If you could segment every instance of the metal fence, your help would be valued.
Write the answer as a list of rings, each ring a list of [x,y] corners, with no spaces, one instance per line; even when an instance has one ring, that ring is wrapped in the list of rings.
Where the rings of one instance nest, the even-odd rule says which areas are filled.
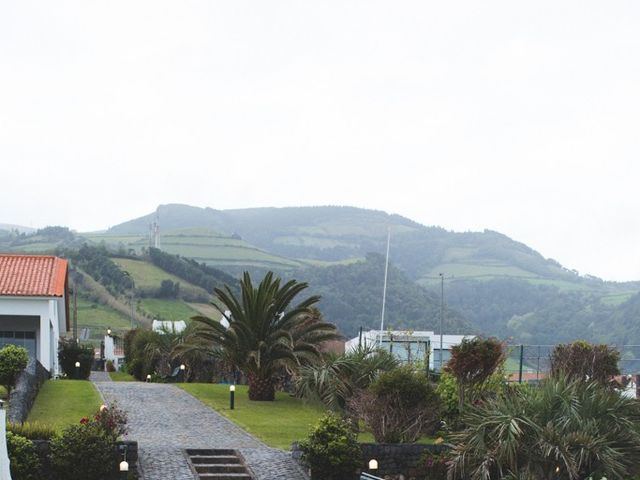
[[[550,357],[555,345],[507,345],[507,357],[505,363],[505,374],[510,382],[529,383],[536,383],[544,378],[548,375],[550,368]],[[620,346],[610,345],[620,352],[620,369],[622,374],[635,374],[640,373],[640,345],[624,345]]]

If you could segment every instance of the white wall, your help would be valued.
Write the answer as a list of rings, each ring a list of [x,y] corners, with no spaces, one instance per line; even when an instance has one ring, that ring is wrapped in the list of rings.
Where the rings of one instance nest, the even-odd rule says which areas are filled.
[[[35,316],[39,317],[39,320],[36,331],[37,343],[37,358],[44,368],[54,374],[59,373],[57,355],[57,350],[59,334],[58,299],[43,297],[0,297],[0,315]],[[26,329],[32,328],[32,321],[28,326],[25,324]],[[12,324],[16,323],[12,319]]]

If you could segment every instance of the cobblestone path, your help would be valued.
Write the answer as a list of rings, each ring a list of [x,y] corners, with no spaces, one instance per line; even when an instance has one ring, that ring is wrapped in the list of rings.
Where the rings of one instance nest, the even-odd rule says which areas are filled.
[[[189,469],[182,448],[232,448],[240,451],[257,480],[303,480],[307,478],[302,470],[291,458],[289,453],[281,450],[270,448],[223,417],[184,391],[172,385],[125,382],[96,381],[95,384],[107,401],[117,401],[120,407],[127,412],[129,420],[129,438],[138,441],[140,463],[144,480],[193,480],[194,476]]]

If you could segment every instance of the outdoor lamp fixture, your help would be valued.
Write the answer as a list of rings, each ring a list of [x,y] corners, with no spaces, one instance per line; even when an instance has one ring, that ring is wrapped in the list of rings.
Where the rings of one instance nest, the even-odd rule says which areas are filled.
[[[375,459],[371,459],[368,464],[369,470],[377,470],[378,468],[378,461]]]
[[[146,379],[147,382],[150,382],[151,380],[151,374],[147,374]]]
[[[4,400],[0,400],[0,410],[4,409],[4,402],[5,404]]]
[[[230,410],[234,410],[235,385],[231,384],[229,388],[230,394]]]
[[[129,465],[127,461],[125,460],[123,460],[119,465],[119,471],[122,472],[128,472],[129,470]]]
[[[127,461],[128,446],[126,445],[120,445],[119,447],[119,451],[122,456],[123,454],[123,459],[119,464],[119,471],[122,472],[128,472],[129,470],[129,465]],[[122,473],[121,476],[122,480],[127,478],[127,473]]]
[[[111,336],[112,331],[110,327],[108,327],[107,330],[107,335],[110,336]]]
[[[104,404],[103,403],[100,407],[99,411],[100,409],[100,413],[101,412],[105,411],[107,408],[108,407]]]
[[[186,367],[185,364],[181,364],[179,368],[180,368],[182,379],[183,384],[185,381],[185,371]]]

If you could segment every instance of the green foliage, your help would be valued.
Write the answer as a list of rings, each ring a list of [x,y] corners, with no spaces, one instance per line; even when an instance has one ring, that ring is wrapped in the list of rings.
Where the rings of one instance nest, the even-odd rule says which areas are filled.
[[[312,474],[312,480],[346,480],[355,478],[356,469],[361,465],[362,454],[357,441],[357,436],[350,420],[342,418],[334,414],[329,413],[322,417],[317,425],[311,432],[308,438],[300,443],[300,447],[303,453],[303,457],[310,467]]]
[[[459,409],[462,410],[464,403],[465,390],[476,388],[488,379],[504,361],[505,355],[504,345],[497,339],[492,337],[490,338],[474,337],[473,339],[465,339],[459,344],[451,347],[451,359],[447,362],[446,369],[456,378],[459,388]]]
[[[424,434],[431,432],[437,424],[440,411],[440,400],[433,387],[423,372],[414,372],[411,366],[404,366],[390,371],[381,373],[378,379],[372,383],[369,389],[357,393],[350,401],[352,411],[363,420],[373,434],[376,441],[382,443],[413,443]]]
[[[13,480],[38,480],[40,477],[39,473],[40,467],[40,461],[34,447],[33,442],[25,437],[9,431],[6,436],[10,465],[11,476]]]
[[[8,397],[9,396],[20,374],[26,367],[28,363],[28,353],[25,348],[14,345],[7,345],[0,349],[0,384],[6,389]]]
[[[170,298],[174,299],[178,297],[180,289],[180,283],[178,282],[175,283],[170,280],[166,279],[162,280],[158,294],[158,298]]]
[[[119,456],[115,446],[115,439],[98,424],[91,422],[67,427],[59,437],[55,437],[51,442],[51,463],[53,471],[58,480],[114,479],[117,472],[117,467],[119,460]]]
[[[341,411],[347,407],[347,399],[354,395],[357,391],[368,388],[380,372],[392,370],[398,366],[398,360],[387,351],[364,345],[342,355],[326,354],[320,364],[302,366],[296,379],[296,396],[311,399],[317,399],[330,409]]]
[[[356,335],[360,327],[376,329],[379,321],[381,294],[384,280],[385,258],[377,254],[367,254],[365,260],[346,265],[336,265],[319,268],[308,268],[295,273],[295,275],[303,276],[309,284],[311,292],[322,296],[323,314],[339,325],[341,331],[348,337]],[[440,302],[439,295],[419,286],[405,273],[390,263],[388,272],[386,324],[396,329],[437,329],[440,323]],[[444,324],[447,333],[472,333],[473,329],[454,309],[446,308]]]
[[[620,374],[618,364],[620,355],[618,351],[604,344],[594,345],[584,341],[577,341],[570,344],[561,344],[556,346],[551,355],[551,374],[555,376],[565,376],[572,379],[597,382],[603,385],[612,385],[613,377]]]
[[[149,258],[154,265],[187,281],[203,288],[208,292],[213,292],[214,288],[222,288],[225,284],[234,286],[234,290],[237,289],[238,281],[233,277],[217,269],[210,267],[203,263],[199,263],[194,260],[167,253],[155,248],[149,248],[148,253]]]
[[[11,432],[31,440],[50,440],[56,433],[56,429],[49,424],[38,421],[17,423],[7,423],[7,431]]]
[[[78,343],[73,339],[60,339],[58,353],[58,358],[60,366],[67,377],[71,379],[88,379],[90,375],[92,365],[95,355],[92,345],[83,345]],[[76,362],[80,362],[80,367],[78,368],[75,366]]]
[[[420,459],[420,466],[423,473],[421,479],[428,480],[443,480],[447,478],[448,456],[444,453],[433,453],[426,450]]]
[[[242,296],[238,298],[229,287],[214,290],[222,307],[213,304],[230,323],[227,329],[219,321],[200,316],[192,317],[198,329],[194,336],[215,346],[220,357],[226,365],[241,371],[247,376],[249,384],[249,397],[253,400],[274,400],[274,376],[284,368],[295,371],[302,365],[312,363],[320,358],[319,344],[338,338],[334,326],[317,317],[311,307],[319,301],[319,297],[312,296],[295,305],[291,305],[297,295],[307,288],[307,284],[292,280],[284,284],[270,272],[264,278],[258,286],[254,287],[249,274],[245,272],[241,285]],[[196,344],[197,349],[201,348],[203,344]]]
[[[93,246],[85,244],[80,249],[76,250],[70,249],[64,252],[68,258],[72,260],[73,264],[86,272],[101,284],[114,294],[122,293],[133,288],[134,284],[133,279],[125,272],[110,258],[110,254],[104,246]]]
[[[506,478],[575,480],[590,478],[605,478],[627,479],[640,474],[640,403],[633,399],[622,397],[618,393],[599,384],[568,380],[563,378],[550,378],[539,388],[516,389],[468,409],[464,417],[465,429],[449,438],[453,444],[451,472],[453,478],[493,480]]]

